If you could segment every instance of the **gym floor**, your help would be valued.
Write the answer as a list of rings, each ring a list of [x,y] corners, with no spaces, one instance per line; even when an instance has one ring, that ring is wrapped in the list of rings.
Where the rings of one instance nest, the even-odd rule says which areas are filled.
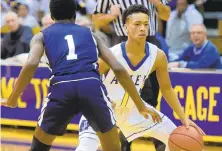
[[[35,131],[31,130],[24,129],[18,128],[2,128],[1,131],[1,151],[28,151],[30,147],[31,142],[33,133]],[[56,139],[53,146],[51,150],[54,151],[74,151],[78,143],[78,135],[74,133],[68,133],[63,136]],[[152,142],[148,140],[143,140],[139,139],[139,140],[134,141],[132,145],[132,151],[156,151]],[[222,151],[222,146],[205,146],[204,151]]]

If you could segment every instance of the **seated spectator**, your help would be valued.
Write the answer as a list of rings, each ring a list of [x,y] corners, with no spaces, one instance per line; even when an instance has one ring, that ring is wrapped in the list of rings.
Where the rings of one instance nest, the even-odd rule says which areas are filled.
[[[30,41],[33,36],[31,28],[26,26],[20,25],[18,16],[16,13],[12,12],[8,12],[5,16],[5,22],[10,32],[6,34],[5,35],[2,40],[1,43],[1,58],[4,59],[15,56],[19,54],[26,53],[28,53],[30,48],[29,45]]]
[[[178,67],[184,68],[199,69],[205,69],[209,68],[218,69],[222,69],[222,64],[220,60],[220,56],[218,51],[215,45],[207,39],[206,27],[202,24],[197,24],[199,25],[193,25],[190,33],[193,44],[186,49],[176,62],[172,62],[168,64],[169,68]]]
[[[208,1],[206,0],[195,0],[195,5],[198,11],[203,15],[204,15],[204,3]]]
[[[27,5],[24,3],[19,3],[18,6],[18,10],[19,20],[22,25],[28,26],[32,28],[33,27],[38,26],[38,22],[37,22],[36,18],[29,13],[29,9],[28,5]]]
[[[168,6],[170,6],[171,10],[175,10],[176,8],[176,6],[177,0],[168,0],[169,4],[168,2]]]
[[[96,0],[77,0],[77,8],[79,12],[80,13],[82,13],[80,14],[84,16],[87,15],[94,14],[94,13],[96,6],[97,3]]]
[[[48,14],[44,16],[41,21],[42,25],[42,30],[46,28],[54,23],[55,23],[54,20],[53,21],[50,14]]]
[[[191,43],[190,39],[189,34],[190,29],[193,24],[202,24],[203,22],[203,18],[201,14],[195,9],[194,5],[188,5],[187,0],[178,0],[177,3],[176,10],[172,11],[170,15],[170,17],[167,23],[166,36],[166,40],[169,47],[169,61],[172,61],[179,58],[177,57],[182,53],[184,49],[188,47]]]
[[[100,31],[95,29],[93,26],[93,24],[91,20],[90,21],[89,17],[85,16],[81,16],[76,19],[76,24],[81,25],[79,26],[84,26],[89,28],[99,37],[103,40],[105,44],[109,47],[111,46],[109,37],[107,35]]]
[[[1,13],[1,20],[0,24],[1,28],[1,37],[4,37],[2,36],[8,32],[8,28],[5,26],[5,14],[7,13],[8,7],[6,2],[5,1],[1,1],[0,9]]]
[[[28,6],[29,10],[29,14],[35,18],[37,21],[37,13],[40,8],[40,0],[16,0],[18,4],[19,3],[26,4]]]
[[[0,21],[1,27],[5,24],[5,22],[4,17],[7,11],[8,7],[6,2],[5,1],[1,1],[0,9],[1,13],[1,23]]]
[[[29,12],[29,8],[27,4],[23,3],[19,3],[18,6],[18,10],[19,20],[22,25],[31,27],[33,32],[33,34],[35,34],[39,32],[40,31],[40,27],[35,17],[30,14]]]
[[[47,15],[43,16],[42,20],[41,18],[42,30],[43,30],[56,22],[54,20],[53,21],[50,14],[45,14]],[[42,61],[40,62],[48,65],[49,65],[48,60],[46,56],[47,55],[43,55],[40,61]]]

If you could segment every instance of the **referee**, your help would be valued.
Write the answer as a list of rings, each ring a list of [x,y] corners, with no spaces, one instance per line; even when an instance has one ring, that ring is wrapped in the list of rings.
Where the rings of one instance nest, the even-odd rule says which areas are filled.
[[[155,37],[155,35],[158,29],[158,19],[162,20],[167,21],[170,16],[170,9],[166,4],[169,2],[166,0],[98,0],[96,8],[93,16],[93,20],[94,24],[97,29],[100,29],[107,26],[108,25],[112,22],[117,36],[118,37],[116,42],[119,43],[127,40],[127,34],[124,28],[124,26],[122,22],[122,15],[123,11],[131,5],[136,4],[141,4],[148,8],[150,10],[149,23],[149,31],[147,39],[147,41],[155,45],[160,48],[160,43]],[[156,107],[158,102],[157,101],[159,89],[159,85],[156,77],[156,73],[154,71],[145,82],[143,89],[142,87],[141,96],[144,101],[155,107]],[[130,151],[130,147],[131,143],[129,145],[127,142],[122,133],[120,133],[120,138],[122,145],[122,151]],[[165,149],[165,145],[161,142],[157,140],[153,139],[154,144],[157,151],[164,151]]]

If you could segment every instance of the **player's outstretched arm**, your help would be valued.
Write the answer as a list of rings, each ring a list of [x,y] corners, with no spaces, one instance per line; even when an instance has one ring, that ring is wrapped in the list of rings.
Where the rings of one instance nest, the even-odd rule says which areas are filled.
[[[148,115],[146,114],[152,114],[150,115],[154,116],[154,120],[158,122],[160,121],[160,117],[157,113],[150,109],[146,108],[146,107],[143,102],[139,95],[135,86],[131,78],[128,73],[125,69],[118,61],[114,56],[111,51],[104,43],[101,39],[94,34],[93,35],[97,42],[97,46],[99,50],[101,59],[112,69],[118,80],[125,90],[127,91],[134,102],[137,108],[142,115],[146,118],[148,118]]]
[[[1,104],[10,107],[16,107],[17,105],[17,101],[19,97],[22,93],[31,80],[37,68],[41,58],[44,52],[43,41],[43,35],[40,31],[40,33],[34,36],[31,41],[30,46],[30,50],[28,58],[20,73],[18,78],[16,82],[13,90],[6,102],[5,102]]]
[[[176,112],[180,119],[183,124],[187,127],[192,126],[196,128],[199,132],[199,133],[204,134],[204,132],[193,122],[186,118],[184,112],[176,94],[173,89],[171,83],[168,71],[168,62],[165,53],[161,50],[159,50],[156,58],[155,65],[154,65],[156,70],[158,82],[159,82],[161,92],[163,96],[172,109]]]

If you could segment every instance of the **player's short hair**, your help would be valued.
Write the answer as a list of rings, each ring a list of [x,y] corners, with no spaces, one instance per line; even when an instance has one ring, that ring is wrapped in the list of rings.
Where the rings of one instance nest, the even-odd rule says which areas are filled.
[[[143,13],[148,15],[149,16],[150,15],[150,11],[144,6],[139,4],[135,4],[130,6],[123,12],[122,18],[123,24],[125,24],[128,17],[133,14],[138,13]]]
[[[50,6],[49,4],[52,19],[60,20],[69,19],[75,19],[76,17],[76,10],[77,6],[76,5],[76,1],[74,0],[50,0]]]

